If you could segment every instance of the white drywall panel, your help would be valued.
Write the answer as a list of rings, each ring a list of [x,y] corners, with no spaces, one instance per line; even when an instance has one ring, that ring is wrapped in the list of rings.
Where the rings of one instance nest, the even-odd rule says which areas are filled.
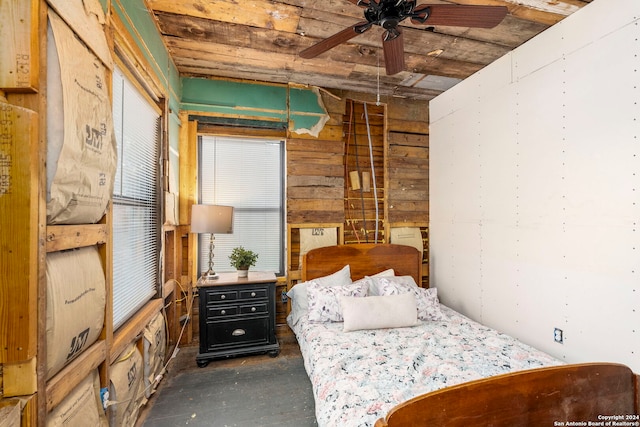
[[[482,291],[479,281],[480,269],[478,253],[480,248],[479,235],[479,228],[477,224],[465,223],[459,223],[448,227],[442,227],[441,232],[446,233],[446,245],[437,257],[431,258],[434,268],[438,273],[441,282],[446,283],[447,287],[438,288],[438,296],[444,304],[466,314],[471,318],[478,319],[481,315],[481,302],[480,295]]]
[[[551,342],[553,328],[563,319],[558,314],[563,312],[565,298],[564,291],[556,286],[562,275],[559,267],[551,262],[542,239],[553,234],[551,230],[532,232],[514,232],[499,225],[483,226],[485,234],[481,268],[483,273],[482,288],[482,323],[512,335],[531,345],[541,348]],[[544,270],[539,267],[545,265]]]
[[[474,143],[479,145],[479,163],[477,180],[469,185],[476,185],[479,189],[478,211],[479,215],[476,219],[483,224],[499,222],[514,223],[517,192],[515,177],[517,173],[517,164],[511,161],[517,155],[518,145],[516,104],[510,86],[503,85],[487,96],[483,97],[476,114],[478,118],[474,124]]]
[[[430,240],[435,238],[441,241],[443,250],[437,257],[431,257],[430,275],[437,270],[439,277],[446,278],[446,282],[449,286],[446,293],[440,292],[440,298],[452,307],[464,310],[471,315],[480,313],[479,298],[456,298],[460,295],[473,295],[479,291],[478,280],[478,253],[480,246],[478,222],[468,214],[477,211],[479,193],[474,191],[473,182],[477,180],[478,172],[477,163],[474,159],[479,155],[478,145],[468,144],[473,138],[472,118],[459,126],[445,118],[442,127],[457,126],[456,139],[448,139],[438,148],[443,161],[436,166],[436,170],[430,169],[430,176],[439,176],[447,179],[439,180],[434,188],[443,202],[436,211],[430,210],[430,217],[447,219],[435,233],[430,232]],[[458,177],[464,177],[464,182],[459,181]],[[437,288],[438,284],[435,280],[432,284]],[[439,173],[438,168],[442,169]]]
[[[516,172],[514,179],[517,190],[517,202],[516,209],[518,226],[538,228],[551,224],[557,224],[560,213],[557,205],[562,199],[561,189],[563,161],[562,154],[562,136],[563,126],[557,115],[562,103],[558,89],[554,82],[560,69],[558,63],[553,63],[543,69],[510,87],[516,116],[516,135],[515,143],[517,148],[511,163],[515,164]]]
[[[640,2],[625,0],[597,0],[515,51],[511,57],[478,73],[431,102],[430,147],[430,234],[431,278],[445,304],[569,362],[604,360],[625,363],[640,373],[640,77]],[[555,326],[564,330],[564,345],[552,341]],[[512,63],[513,78],[503,67]]]
[[[471,91],[464,88],[458,88],[459,84],[447,90],[447,97],[443,98],[438,98],[439,107],[435,112],[435,116],[430,115],[431,122],[438,121],[443,117],[454,112],[460,108],[466,108],[476,102],[483,96],[492,94],[493,92],[510,83],[512,75],[511,56],[508,54],[491,63],[491,72],[486,72],[484,68],[465,79],[465,87],[472,87],[475,89]]]
[[[436,179],[434,191],[440,191],[440,196],[447,201],[440,205],[435,211],[430,209],[430,215],[441,215],[448,220],[452,220],[466,222],[473,221],[473,217],[468,216],[475,211],[480,196],[473,187],[478,178],[479,172],[479,165],[476,158],[480,155],[478,143],[473,143],[475,137],[473,129],[474,117],[465,117],[457,121],[453,117],[443,119],[442,126],[449,129],[446,135],[453,135],[451,138],[444,136],[443,144],[439,149],[444,160],[436,166],[436,171],[430,167],[430,185],[432,184],[431,178]],[[453,191],[454,187],[462,191]],[[437,172],[439,167],[442,173]]]
[[[561,21],[527,42],[518,49],[513,51],[513,78],[515,82],[557,61],[563,61],[567,55],[584,48],[596,40],[618,30],[625,25],[632,25],[640,16],[640,3],[636,0],[595,0],[576,14],[580,14]]]

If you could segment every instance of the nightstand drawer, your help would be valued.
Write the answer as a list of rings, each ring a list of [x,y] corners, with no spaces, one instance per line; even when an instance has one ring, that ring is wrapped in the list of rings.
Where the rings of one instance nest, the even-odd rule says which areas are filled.
[[[206,301],[210,304],[212,304],[229,301],[234,301],[238,299],[238,292],[235,290],[206,290]]]
[[[262,303],[260,303],[249,305],[244,305],[240,306],[240,313],[243,314],[253,314],[268,313],[268,307],[266,302]]]
[[[214,322],[207,324],[207,341],[209,345],[206,351],[213,351],[228,347],[237,347],[245,345],[269,344],[269,318],[266,316],[261,318],[254,318],[230,321]]]
[[[268,313],[268,307],[267,302],[259,302],[259,301],[254,304],[234,305],[221,305],[219,304],[207,306],[206,320],[215,320],[220,318],[231,317],[238,315],[253,314],[261,314]]]
[[[263,288],[259,288],[261,289],[241,290],[240,293],[240,299],[244,300],[245,299],[267,299],[268,296],[267,289]]]
[[[240,307],[236,305],[232,306],[226,306],[217,305],[213,306],[209,306],[207,309],[207,320],[219,318],[228,317],[236,315],[240,312]]]

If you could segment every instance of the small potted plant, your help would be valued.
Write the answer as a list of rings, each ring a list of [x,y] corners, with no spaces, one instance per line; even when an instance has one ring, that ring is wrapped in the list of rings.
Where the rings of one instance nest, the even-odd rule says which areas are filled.
[[[240,246],[233,249],[229,257],[232,266],[236,268],[238,272],[238,277],[247,277],[249,267],[255,265],[259,255],[250,250],[248,250],[241,246]]]

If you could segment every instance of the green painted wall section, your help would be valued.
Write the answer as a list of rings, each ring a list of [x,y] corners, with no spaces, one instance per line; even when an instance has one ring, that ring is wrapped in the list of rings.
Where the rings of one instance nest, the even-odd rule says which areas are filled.
[[[315,91],[305,88],[306,89],[296,88],[290,88],[290,107],[292,111],[319,114],[326,114],[326,111],[318,104],[318,95]]]
[[[182,109],[197,112],[217,113],[257,118],[283,123],[289,122],[292,130],[305,129],[311,129],[323,120],[328,115],[316,90],[304,88],[291,88],[284,85],[274,85],[253,83],[235,82],[226,80],[191,78],[182,78]]]
[[[181,94],[181,83],[179,74],[163,42],[152,17],[143,0],[110,0],[113,12],[117,14],[138,46],[152,68],[152,70],[162,83],[169,96],[169,107],[174,111],[178,111]],[[103,6],[108,0],[101,0]]]
[[[285,123],[287,119],[287,88],[283,86],[253,84],[223,80],[214,80],[195,78],[182,78],[182,110],[215,113],[238,114],[276,119]]]
[[[167,172],[169,179],[169,190],[165,197],[166,201],[172,203],[165,203],[165,216],[164,220],[170,222],[177,217],[178,208],[177,201],[177,196],[179,192],[179,131],[181,124],[178,118],[178,113],[180,108],[181,88],[181,82],[178,71],[168,53],[150,13],[147,9],[144,0],[100,0],[106,11],[107,2],[111,3],[112,13],[116,13],[144,56],[163,88],[168,99],[168,104],[170,111],[167,130],[169,147],[169,167]]]
[[[109,2],[113,11],[117,14],[142,52],[169,95],[169,106],[175,115],[180,109],[195,112],[227,114],[240,117],[263,118],[267,121],[273,121],[287,124],[293,130],[321,128],[326,120],[327,114],[316,90],[275,85],[195,78],[181,78],[158,32],[150,12],[146,8],[144,0],[99,0],[106,12]],[[170,126],[176,123],[172,119]]]
[[[302,129],[311,129],[317,126],[320,121],[320,117],[314,116],[302,115],[292,114],[290,118],[291,125],[291,129],[299,134]]]
[[[317,135],[317,133],[324,125],[328,119],[328,115],[322,103],[318,90],[292,88],[290,92],[290,120],[292,130],[299,132],[303,129],[309,130],[309,133]],[[317,132],[311,131],[316,128]]]

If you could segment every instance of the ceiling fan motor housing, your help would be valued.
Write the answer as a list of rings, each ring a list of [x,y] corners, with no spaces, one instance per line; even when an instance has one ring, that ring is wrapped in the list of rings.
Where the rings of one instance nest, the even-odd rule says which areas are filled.
[[[374,1],[370,2],[367,8],[364,12],[365,17],[367,21],[373,24],[378,25],[388,30],[396,28],[399,23],[411,15],[415,6],[415,0],[381,0],[378,4]]]

